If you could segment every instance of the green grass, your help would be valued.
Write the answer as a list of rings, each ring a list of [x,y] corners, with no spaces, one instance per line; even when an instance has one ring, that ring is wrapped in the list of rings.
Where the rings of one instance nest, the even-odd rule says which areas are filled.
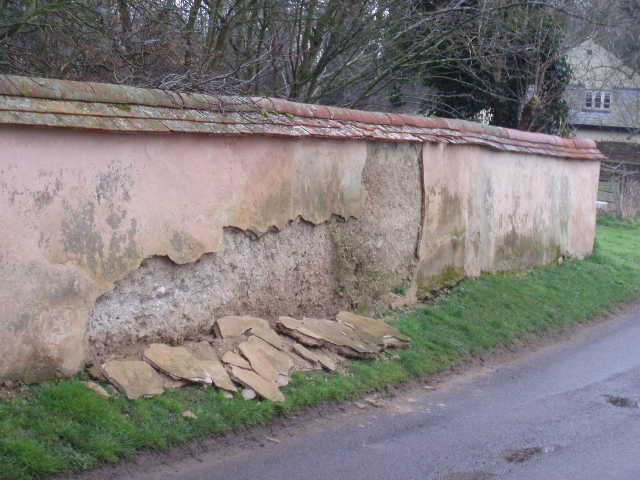
[[[640,218],[633,219],[629,220],[624,220],[612,215],[607,214],[603,214],[598,217],[598,225],[603,226],[625,229],[640,229]]]
[[[190,440],[265,424],[280,415],[287,415],[324,402],[347,400],[410,378],[436,372],[469,359],[474,355],[544,332],[558,330],[605,312],[617,305],[640,297],[640,223],[623,222],[604,216],[598,229],[597,248],[592,256],[583,261],[571,261],[515,276],[489,276],[464,280],[448,297],[433,303],[420,305],[398,316],[396,325],[413,340],[412,346],[374,361],[351,362],[349,376],[316,372],[295,375],[291,384],[285,388],[286,402],[280,405],[265,401],[245,401],[238,397],[227,399],[220,392],[189,387],[150,399],[128,400],[121,395],[106,399],[85,388],[79,378],[21,387],[22,393],[9,401],[0,400],[0,479],[40,479],[50,474],[78,471],[121,459],[149,449],[166,449]],[[183,418],[180,413],[188,408],[198,416],[197,420]]]

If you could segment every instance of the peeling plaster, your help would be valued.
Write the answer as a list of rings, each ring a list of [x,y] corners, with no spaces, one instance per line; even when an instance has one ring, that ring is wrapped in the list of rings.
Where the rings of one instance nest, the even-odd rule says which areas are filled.
[[[311,225],[326,249],[341,248],[355,260],[372,268],[342,272],[351,276],[343,285],[357,287],[359,293],[393,288],[393,283],[429,285],[448,276],[520,268],[550,261],[559,253],[582,257],[592,250],[595,225],[595,196],[599,165],[597,161],[580,162],[520,153],[498,153],[479,147],[460,145],[243,137],[120,135],[24,128],[0,129],[0,205],[4,205],[0,219],[0,273],[3,279],[0,297],[3,307],[0,334],[0,376],[35,380],[54,374],[70,375],[78,371],[87,357],[87,320],[96,300],[128,276],[138,273],[144,260],[165,257],[189,269],[205,255],[224,255],[225,228],[255,239],[285,239],[284,230],[294,222]],[[205,324],[212,312],[200,303],[184,314],[190,323]],[[343,217],[338,236],[328,240],[328,221]],[[278,282],[263,268],[262,295]],[[317,269],[299,273],[301,281],[310,281]],[[133,319],[141,325],[152,320],[142,312]],[[290,240],[289,248],[299,252],[302,245]],[[250,290],[252,277],[240,283]],[[304,255],[320,255],[312,249]]]
[[[59,131],[25,129],[0,130],[0,146],[7,159],[20,157],[28,169],[0,164],[2,169],[11,169],[11,183],[3,181],[0,202],[8,204],[0,220],[4,256],[0,270],[6,280],[0,298],[6,306],[2,324],[15,326],[0,332],[3,358],[0,362],[0,377],[38,378],[51,373],[69,374],[79,370],[85,358],[87,316],[96,299],[113,288],[114,284],[139,267],[143,259],[163,254],[179,265],[190,263],[223,247],[223,230],[227,225],[258,234],[281,229],[300,215],[314,224],[326,222],[335,214],[345,217],[358,217],[366,196],[362,182],[367,147],[365,143],[315,140],[295,141],[263,138],[241,139],[194,137],[128,137]],[[33,203],[30,191],[50,192],[36,196],[41,201]],[[54,184],[49,181],[57,172],[64,172]],[[26,261],[35,266],[29,274],[25,268]],[[18,327],[30,335],[11,333]],[[61,285],[60,290],[50,291],[50,285]],[[26,280],[31,288],[23,288]]]
[[[114,289],[100,297],[91,313],[88,332],[92,358],[103,356],[123,345],[145,341],[179,343],[185,338],[210,330],[212,318],[235,314],[249,314],[266,318],[282,316],[329,318],[345,308],[368,308],[377,293],[386,293],[397,285],[410,283],[417,263],[414,253],[420,226],[421,182],[416,173],[419,169],[419,145],[367,144],[366,161],[359,180],[366,188],[367,202],[357,218],[332,214],[328,220],[314,223],[300,215],[281,228],[273,227],[259,233],[225,226],[223,250],[205,254],[193,263],[178,265],[166,257],[151,257],[115,285]],[[347,183],[353,189],[353,180]]]

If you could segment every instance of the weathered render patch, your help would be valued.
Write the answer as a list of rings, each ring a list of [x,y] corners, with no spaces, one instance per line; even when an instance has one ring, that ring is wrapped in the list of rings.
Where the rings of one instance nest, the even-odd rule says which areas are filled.
[[[356,221],[334,226],[332,234],[336,248],[338,277],[337,281],[340,295],[348,300],[350,309],[369,312],[382,295],[397,289],[410,290],[414,287],[418,260],[418,246],[423,224],[421,170],[421,144],[370,142],[363,178],[367,193],[367,199],[362,214]]]
[[[3,260],[3,287],[1,296],[3,328],[0,332],[0,346],[3,353],[0,357],[0,372],[9,372],[26,381],[33,381],[57,374],[69,375],[75,373],[86,357],[87,351],[85,340],[86,332],[86,320],[93,296],[92,280],[82,272],[66,265],[47,265],[34,261],[25,263]]]
[[[155,256],[147,259],[111,290],[98,299],[89,319],[88,335],[94,354],[101,354],[115,349],[121,344],[157,341],[180,343],[185,339],[211,330],[214,318],[234,314],[246,314],[275,319],[278,315],[297,316],[320,316],[337,313],[345,303],[335,288],[336,271],[334,245],[329,232],[338,219],[315,226],[299,218],[278,232],[268,232],[258,237],[250,233],[232,228],[225,229],[223,250],[206,254],[194,263],[178,265],[166,257]]]
[[[598,171],[593,163],[539,157],[535,158],[491,151],[471,146],[448,146],[442,144],[423,146],[425,197],[425,215],[420,249],[421,259],[418,274],[418,292],[424,294],[440,285],[466,276],[476,276],[484,272],[517,271],[551,263],[563,256],[583,257],[592,251],[595,229],[595,206]]]
[[[361,179],[367,153],[366,143],[308,139],[303,141],[254,138],[128,136],[17,128],[0,130],[3,178],[0,197],[3,213],[0,220],[2,259],[0,273],[5,281],[0,297],[4,307],[3,324],[7,326],[0,333],[0,377],[35,379],[58,373],[68,375],[80,369],[87,355],[87,316],[95,301],[149,257],[168,256],[173,263],[186,264],[197,260],[204,254],[221,250],[225,226],[256,233],[281,230],[298,217],[320,224],[335,215],[348,218],[360,215],[366,195]],[[188,317],[197,323],[197,312]],[[30,192],[49,192],[45,197]]]
[[[346,308],[368,310],[386,293],[399,285],[408,285],[412,282],[417,264],[416,249],[421,221],[420,146],[413,144],[372,143],[367,145],[367,155],[361,178],[352,176],[341,181],[349,201],[354,201],[361,181],[367,194],[367,201],[358,218],[343,219],[334,215],[327,221],[316,225],[300,217],[280,230],[272,230],[261,235],[235,228],[225,228],[223,249],[203,256],[195,262],[180,266],[166,257],[150,257],[98,300],[90,316],[88,333],[92,355],[102,356],[124,344],[159,341],[179,343],[185,339],[210,330],[214,318],[234,314],[251,315],[273,319],[280,316],[329,318]],[[322,194],[309,200],[309,208],[322,209]],[[325,167],[314,165],[315,174],[322,174]]]

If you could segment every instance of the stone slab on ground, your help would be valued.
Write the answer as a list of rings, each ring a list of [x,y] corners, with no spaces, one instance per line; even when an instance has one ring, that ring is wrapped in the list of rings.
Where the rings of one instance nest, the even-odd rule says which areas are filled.
[[[268,330],[271,328],[267,320],[261,318],[250,316],[226,316],[216,319],[214,326],[214,330],[218,336],[224,338],[241,336],[251,329],[264,330]]]
[[[163,384],[165,389],[174,390],[184,387],[188,382],[181,380],[177,380],[170,377],[166,375],[162,375],[163,380]]]
[[[303,346],[299,344],[294,344],[292,348],[294,352],[306,360],[310,361],[314,364],[318,365],[327,370],[331,371],[335,371],[338,365],[327,355],[320,351],[307,349]]]
[[[143,355],[144,359],[155,368],[175,379],[181,379],[196,383],[212,384],[212,377],[205,369],[201,363],[189,350],[182,346],[174,347],[163,344],[152,344],[145,351]]]
[[[99,365],[93,364],[95,365],[92,365],[86,369],[87,372],[90,377],[96,380],[104,381],[108,381]]]
[[[271,382],[265,379],[253,371],[244,369],[232,365],[231,370],[231,375],[234,380],[248,388],[254,390],[260,397],[276,402],[282,402],[286,399],[275,382],[276,381]]]
[[[372,358],[381,351],[380,346],[369,337],[364,339],[352,328],[340,322],[325,319],[305,318],[299,320],[289,317],[279,317],[276,325],[279,331],[294,338],[306,346],[330,348],[347,357],[356,358]]]
[[[117,389],[123,393],[130,399],[135,399],[141,397],[149,397],[163,393],[165,381],[162,374],[158,372],[146,362],[137,360],[112,360],[105,363],[102,367],[103,372],[107,378]]]
[[[253,371],[269,382],[275,382],[278,375],[278,371],[262,348],[254,343],[246,341],[239,345],[239,348],[242,354],[249,362]]]
[[[286,375],[294,368],[294,362],[290,355],[281,350],[275,348],[269,343],[256,336],[252,336],[248,338],[248,343],[252,344],[259,348],[266,356],[274,367],[277,372]]]
[[[82,382],[85,386],[99,395],[100,395],[106,398],[110,398],[111,394],[103,387],[97,383],[92,381],[84,381],[86,382]]]
[[[257,337],[266,342],[275,348],[282,351],[286,350],[286,344],[282,338],[271,328],[252,328],[248,331],[249,335]]]
[[[223,354],[222,358],[222,362],[228,365],[235,366],[246,369],[251,369],[251,366],[249,362],[241,356],[235,352],[231,351],[228,351]]]
[[[366,335],[372,338],[372,340],[383,346],[390,346],[402,348],[408,346],[410,342],[409,337],[405,336],[396,328],[383,321],[359,315],[350,312],[342,311],[337,315],[337,321],[353,328],[362,336]]]
[[[184,345],[200,362],[205,371],[211,376],[214,385],[219,388],[231,392],[237,392],[237,388],[233,383],[214,349],[209,342],[205,341],[199,342],[189,342]]]
[[[280,374],[279,373],[277,378],[276,383],[278,387],[284,387],[288,385],[290,383],[291,379],[292,378],[287,375]]]

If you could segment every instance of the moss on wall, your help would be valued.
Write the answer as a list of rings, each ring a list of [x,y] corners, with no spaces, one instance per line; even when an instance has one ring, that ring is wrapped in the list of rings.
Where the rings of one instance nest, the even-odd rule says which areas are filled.
[[[418,273],[416,282],[417,284],[417,295],[418,299],[424,299],[432,296],[433,292],[443,287],[453,286],[465,277],[465,273],[463,268],[456,267],[452,265],[448,265],[437,275],[428,277],[421,273]]]

